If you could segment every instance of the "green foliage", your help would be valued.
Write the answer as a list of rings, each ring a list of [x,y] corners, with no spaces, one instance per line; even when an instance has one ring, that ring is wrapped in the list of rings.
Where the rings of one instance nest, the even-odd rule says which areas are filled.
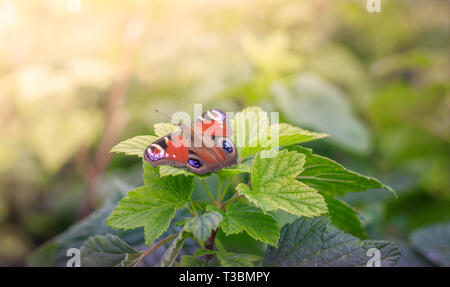
[[[446,223],[441,223],[422,228],[412,233],[410,237],[410,241],[413,248],[429,261],[436,265],[446,267],[450,267],[450,224]]]
[[[141,254],[138,251],[116,236],[109,234],[105,236],[94,236],[89,238],[82,246],[80,250],[81,254],[81,266],[85,267],[117,266],[132,266]]]
[[[227,168],[221,169],[216,171],[216,175],[219,176],[217,177],[223,181],[228,179],[238,174],[245,173],[250,173],[250,166],[246,164],[238,164]]]
[[[273,92],[277,98],[276,102],[291,122],[323,132],[333,135],[329,140],[347,149],[364,154],[370,151],[370,140],[368,130],[354,114],[351,109],[350,102],[342,93],[338,88],[326,82],[319,77],[309,74],[302,74],[296,78],[292,88],[281,85],[274,87]]]
[[[199,178],[206,178],[212,175],[210,174],[212,173],[201,174],[203,175],[195,174],[185,169],[182,169],[170,166],[161,166],[160,165],[159,170],[160,177],[171,176],[183,175],[186,176],[196,176]]]
[[[357,237],[362,239],[366,239],[367,235],[361,224],[357,211],[348,204],[338,198],[329,195],[325,193],[320,194],[323,196],[327,205],[331,221],[334,225],[340,229]]]
[[[179,128],[179,127],[169,123],[158,123],[153,126],[154,128],[154,132],[155,134],[158,138],[161,137],[165,136],[173,132],[181,130]]]
[[[365,266],[371,257],[368,257],[367,252],[370,248],[374,247],[378,248],[381,253],[381,266],[389,267],[394,266],[400,257],[399,249],[390,242],[380,241],[362,241],[355,237],[337,229],[329,225],[327,217],[320,217],[309,219],[303,217],[290,224],[284,226],[282,230],[278,248],[273,247],[269,247],[266,255],[264,259],[264,266],[332,266],[336,267],[353,266]]]
[[[195,238],[199,240],[200,246],[203,246],[204,242],[207,240],[211,233],[211,231],[217,229],[223,218],[221,214],[217,212],[209,212],[202,215],[191,218],[187,220],[184,226],[184,231],[191,232]]]
[[[219,262],[221,266],[226,267],[250,267],[254,266],[254,262],[261,260],[261,257],[251,254],[238,254],[231,252],[227,252],[218,239],[216,242],[217,250],[198,249],[195,253],[193,257],[199,257],[207,255],[216,255]],[[191,256],[191,258],[187,259],[188,264],[193,262]],[[198,261],[195,261],[194,263],[198,264]],[[181,266],[187,266],[186,264]]]
[[[127,155],[135,155],[143,158],[143,154],[146,147],[156,140],[157,140],[157,137],[153,136],[137,136],[135,137],[121,142],[115,146],[111,149],[111,152],[119,153],[123,153]]]
[[[187,255],[183,255],[180,261],[180,265],[183,267],[208,267],[209,265],[208,263],[194,256]]]
[[[276,123],[271,126],[269,124],[269,119],[265,111],[258,107],[249,107],[241,112],[237,113],[232,124],[234,128],[234,140],[237,146],[240,157],[245,158],[253,155],[261,151],[280,147],[278,146],[292,145],[315,140],[326,137],[328,135],[311,132],[285,123],[280,124]],[[278,131],[278,137],[272,138],[272,132],[274,129]],[[249,128],[251,127],[258,127],[256,128]]]
[[[169,267],[173,265],[179,254],[187,238],[187,237],[186,233],[182,232],[172,241],[171,245],[166,249],[166,250],[159,264],[159,266],[164,267]]]
[[[175,214],[176,210],[182,206],[188,201],[193,190],[193,178],[181,175],[170,177],[159,177],[158,168],[154,168],[149,164],[144,161],[144,180],[145,186],[136,189],[129,192],[125,198],[121,200],[106,222],[108,226],[126,230],[144,226],[146,244],[149,245],[163,233],[168,227]]]
[[[382,265],[391,266],[397,262],[399,255],[398,250],[391,242],[363,241],[357,238],[368,238],[356,210],[336,196],[351,192],[362,191],[385,187],[378,180],[366,177],[350,171],[330,159],[313,154],[311,150],[294,145],[301,142],[322,138],[323,134],[312,133],[287,124],[268,125],[266,112],[257,107],[249,107],[236,117],[249,117],[251,111],[258,112],[256,122],[261,124],[263,129],[279,129],[280,135],[275,155],[265,153],[264,139],[250,130],[243,130],[252,141],[239,150],[240,159],[247,158],[246,162],[222,169],[213,174],[199,175],[183,169],[165,165],[155,168],[144,160],[143,167],[143,177],[144,185],[130,191],[120,201],[106,220],[106,224],[113,228],[127,230],[143,227],[146,246],[154,243],[148,250],[138,251],[119,236],[111,234],[85,237],[82,251],[85,257],[83,264],[87,266],[136,266],[150,253],[172,240],[158,266],[253,266],[261,264],[261,257],[253,254],[244,254],[227,251],[216,237],[217,232],[230,236],[244,233],[268,247],[263,264],[275,266],[361,266],[365,264],[365,250],[375,246],[382,251]],[[147,144],[154,140],[154,136],[141,136],[119,143],[111,152],[141,156]],[[185,217],[175,223],[182,229],[155,242],[169,227],[177,211],[182,208],[191,213],[192,217]],[[193,200],[194,180],[202,181],[212,204],[201,204]],[[250,173],[249,182],[237,182],[232,195],[225,196],[234,177],[244,173]],[[170,124],[155,124],[155,134],[162,136],[178,128]],[[215,175],[218,181],[217,198],[214,198],[204,179]],[[193,255],[185,254],[186,245],[190,237],[201,247]],[[242,133],[241,126],[235,121],[236,134]],[[328,214],[334,227],[330,225],[324,214]],[[289,218],[280,217],[283,211]],[[275,144],[276,140],[269,138],[269,142]],[[201,257],[209,259],[204,261]]]
[[[326,204],[322,196],[313,189],[302,183],[295,180],[296,176],[303,171],[303,166],[305,159],[304,155],[294,152],[289,152],[285,150],[279,152],[276,157],[264,159],[258,154],[255,158],[252,167],[251,179],[252,189],[246,185],[242,183],[238,185],[237,189],[239,193],[244,195],[253,203],[265,211],[281,209],[298,216],[316,216],[327,212]]]
[[[108,228],[104,222],[117,202],[105,209],[101,203],[112,191],[108,182],[116,178],[140,187],[140,157],[150,138],[130,152],[135,157],[114,156],[108,166],[107,149],[118,139],[150,134],[159,136],[172,130],[170,124],[160,124],[154,134],[152,124],[167,120],[154,111],[155,107],[168,114],[181,110],[192,112],[192,104],[202,102],[204,107],[238,111],[250,105],[257,105],[279,113],[282,122],[331,135],[327,139],[299,144],[312,148],[315,154],[333,159],[350,170],[374,177],[398,190],[398,201],[386,192],[348,192],[356,182],[338,187],[336,180],[324,188],[338,188],[340,196],[320,190],[316,182],[303,182],[325,198],[331,223],[354,235],[361,234],[355,220],[361,219],[364,230],[372,238],[390,238],[406,242],[412,231],[437,223],[450,222],[450,159],[448,155],[450,138],[449,109],[450,82],[448,1],[381,1],[382,13],[367,13],[364,1],[327,1],[327,5],[317,5],[316,1],[255,1],[254,5],[242,5],[241,1],[196,1],[195,5],[181,4],[177,1],[114,1],[92,0],[82,17],[70,17],[70,21],[61,21],[61,10],[46,1],[34,1],[32,10],[29,1],[6,1],[7,21],[0,21],[0,36],[6,44],[0,50],[0,184],[0,266],[22,266],[26,257],[36,264],[64,266],[66,248],[79,246],[92,235],[115,234],[135,248],[142,248],[143,228],[125,231]],[[219,174],[208,174],[207,182],[214,196],[220,184],[227,190],[220,203],[232,197],[238,183],[248,184],[249,174],[243,173],[232,178],[218,180]],[[83,192],[92,179],[100,179],[93,190],[97,217],[78,221],[79,205],[85,200]],[[172,167],[166,174],[170,178],[181,171],[194,178],[195,185],[192,198],[199,214],[209,202],[197,175]],[[251,164],[255,155],[264,150],[248,145],[241,163]],[[280,225],[297,217],[285,212],[283,222],[279,216],[285,211],[275,210],[265,214],[273,214]],[[237,246],[248,235],[245,231],[229,238]],[[28,254],[42,242],[48,242],[34,253],[41,253],[43,262]],[[189,211],[181,207],[174,220],[181,221]],[[122,237],[122,233],[141,239],[131,241]],[[242,196],[239,203],[255,206]],[[344,202],[357,211],[357,215],[344,206]],[[166,37],[168,27],[183,27],[170,30],[170,37]],[[164,175],[165,167],[159,167],[160,175]],[[93,14],[97,25],[88,20]],[[169,227],[168,234],[179,231]],[[187,240],[183,250],[193,241]]]
[[[125,231],[116,230],[107,226],[105,222],[118,203],[120,199],[126,195],[131,187],[122,183],[116,183],[113,187],[108,197],[100,208],[89,216],[76,223],[63,233],[59,235],[54,239],[49,241],[35,251],[31,256],[28,263],[31,266],[65,266],[67,260],[66,251],[70,248],[80,248],[84,242],[93,236],[103,236],[109,234],[117,236],[130,245],[135,246],[140,245],[144,243],[144,233],[142,228]]]
[[[360,175],[346,169],[341,165],[330,159],[317,155],[313,154],[311,150],[297,146],[288,147],[288,150],[294,150],[305,155],[304,171],[297,177],[298,180],[307,184],[319,191],[335,196],[344,195],[348,192],[354,192],[365,191],[371,189],[382,188],[387,187],[376,179]]]
[[[224,213],[224,218],[221,227],[225,234],[230,235],[240,233],[244,231],[255,239],[270,245],[276,246],[280,235],[280,230],[277,223],[271,215],[263,213],[260,209],[250,205],[242,203],[233,203],[228,205]]]

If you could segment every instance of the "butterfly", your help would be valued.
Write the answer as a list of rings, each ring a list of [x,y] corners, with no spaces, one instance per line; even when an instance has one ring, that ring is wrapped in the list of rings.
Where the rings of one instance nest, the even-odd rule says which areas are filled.
[[[230,137],[232,132],[227,123],[227,119],[224,112],[216,109],[212,109],[205,112],[192,123],[191,126],[180,125],[181,131],[174,132],[160,138],[148,146],[144,152],[144,159],[155,167],[159,165],[167,165],[186,168],[190,171],[199,174],[214,172],[219,169],[237,164],[237,152],[234,143]]]

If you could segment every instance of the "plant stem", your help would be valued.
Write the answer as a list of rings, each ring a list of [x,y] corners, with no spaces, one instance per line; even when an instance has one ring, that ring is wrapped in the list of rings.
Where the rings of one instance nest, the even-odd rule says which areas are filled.
[[[197,211],[193,200],[192,199],[191,197],[190,199],[190,203],[192,207],[192,209],[195,214],[194,216],[198,216],[198,212]]]
[[[195,214],[194,211],[190,208],[189,207],[187,203],[186,203],[184,207],[189,211],[190,214],[191,212],[191,215],[196,216],[196,212]]]
[[[214,206],[215,204],[216,206],[216,202],[209,189],[204,179],[201,179],[201,181],[203,184],[207,192],[209,197],[210,197],[210,199]]]
[[[244,195],[239,195],[235,194],[233,197],[223,203],[220,208],[223,209],[230,203],[240,198],[244,197]]]
[[[215,238],[217,233],[218,229],[212,231],[210,236],[206,242],[205,243],[205,248],[211,250],[213,250]],[[212,254],[207,254],[205,257],[205,259],[207,262],[212,258]]]
[[[158,249],[160,247],[166,243],[170,241],[179,235],[179,233],[175,233],[166,237],[153,245],[149,248],[141,252],[141,254],[136,262],[133,266],[135,266],[139,263],[148,255],[152,253]]]
[[[203,209],[201,205],[197,202],[193,200],[192,199],[191,197],[191,202],[201,211],[203,211]]]
[[[220,198],[220,202],[224,199],[227,192],[231,183],[232,179],[233,178],[229,178],[229,179],[222,193]]]
[[[220,205],[221,201],[221,194],[223,181],[219,178],[218,188],[217,191],[217,195],[216,199],[217,205],[221,206]]]

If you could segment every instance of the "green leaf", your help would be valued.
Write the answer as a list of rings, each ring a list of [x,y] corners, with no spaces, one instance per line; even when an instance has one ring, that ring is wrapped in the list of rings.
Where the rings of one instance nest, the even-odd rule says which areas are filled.
[[[152,143],[157,140],[157,137],[152,136],[148,135],[143,135],[145,136],[137,136],[121,142],[119,143],[110,150],[110,152],[119,153],[123,153],[127,155],[133,155],[141,157],[143,157],[144,150]]]
[[[269,124],[269,119],[266,112],[260,107],[252,106],[254,107],[248,107],[242,111],[236,114],[234,120],[231,120],[230,123],[233,128],[234,133],[232,135],[234,143],[238,146],[238,152],[243,147],[247,145],[251,142],[256,141],[261,133],[268,132]]]
[[[200,245],[203,246],[204,242],[208,239],[210,235],[212,230],[217,229],[223,218],[221,214],[217,212],[213,211],[214,212],[209,212],[202,215],[191,218],[186,221],[184,228],[184,230],[192,233],[196,239],[198,239]]]
[[[332,223],[341,230],[342,230],[355,236],[362,239],[367,239],[368,237],[365,231],[357,214],[357,211],[345,202],[337,198],[330,196],[325,193],[320,193],[324,198],[327,205],[331,220]]]
[[[158,124],[154,124],[154,132],[157,137],[160,138],[176,131],[180,131],[180,128],[177,126],[170,123],[156,123]]]
[[[319,191],[332,195],[344,195],[348,192],[355,192],[378,188],[388,188],[376,179],[364,176],[346,169],[341,165],[334,161],[325,157],[313,154],[311,150],[297,146],[290,146],[286,150],[295,151],[304,155],[305,155],[306,162],[303,166],[304,170],[297,177],[298,180],[310,186]]]
[[[187,255],[182,256],[182,257],[180,262],[182,267],[209,267],[209,265],[208,263],[193,256]]]
[[[206,249],[200,248],[196,250],[194,254],[195,257],[199,257],[211,254],[216,254],[217,251]]]
[[[302,143],[312,141],[330,136],[328,134],[312,132],[307,130],[284,123],[279,124],[270,126],[272,129],[277,128],[279,129],[279,146],[285,146]]]
[[[105,236],[94,236],[89,238],[82,246],[80,250],[81,254],[81,266],[86,267],[94,267],[115,266],[119,265],[124,266],[133,266],[140,254],[138,251],[116,236],[109,234]]]
[[[119,181],[112,181],[108,196],[102,206],[87,217],[79,221],[73,225],[64,232],[37,249],[30,257],[28,262],[30,266],[66,266],[68,258],[65,254],[69,248],[80,248],[85,241],[91,236],[111,234],[116,235],[129,244],[134,246],[144,244],[144,233],[143,228],[125,231],[120,231],[109,227],[104,223],[122,197],[123,198],[132,187]]]
[[[211,173],[203,174],[197,174],[189,171],[185,169],[166,165],[162,165],[159,167],[159,171],[160,177],[173,176],[181,175],[188,176],[195,176],[201,179],[206,178],[212,175]]]
[[[163,233],[168,227],[175,214],[176,210],[188,201],[193,190],[193,177],[187,177],[183,175],[160,178],[158,169],[153,168],[150,164],[144,162],[144,180],[145,186],[136,189],[129,192],[127,197],[123,198],[106,221],[107,225],[119,229],[131,229],[144,226],[146,244],[149,245]]]
[[[155,193],[147,187],[144,186],[136,189],[129,192],[128,196],[120,201],[106,222],[107,225],[117,229],[122,229],[126,230],[144,226],[146,244],[149,245],[161,235],[169,226],[170,222],[175,215],[175,211],[185,202],[173,201],[173,198],[164,199],[162,193]]]
[[[373,247],[378,248],[381,254],[381,266],[386,267],[394,266],[399,259],[400,255],[399,249],[390,242],[382,241],[362,241],[355,237],[333,227],[326,216],[323,216],[310,219],[303,217],[290,224],[285,225],[282,229],[278,247],[269,247],[265,256],[263,266],[290,266],[294,267],[309,266],[333,266],[337,267],[342,266],[365,266],[374,256],[366,251]]]
[[[158,169],[161,167],[154,168],[151,164],[144,161],[143,164],[144,173],[143,177],[145,185],[152,190],[155,194],[162,193],[161,196],[166,197],[170,197],[174,201],[179,201],[179,204],[184,204],[185,201],[189,200],[191,194],[193,190],[193,178],[182,175],[172,176],[160,177]]]
[[[328,136],[325,134],[321,134],[312,132],[284,123],[280,124],[276,123],[270,126],[267,112],[258,107],[249,107],[237,114],[233,122],[235,134],[233,135],[235,143],[238,148],[238,152],[241,158],[245,158],[264,150],[274,149],[280,146],[296,144],[319,139]],[[278,129],[278,137],[272,137],[271,132],[276,132]]]
[[[303,166],[305,162],[305,156],[302,155],[295,152],[289,152],[284,150],[279,152],[275,158],[262,158],[259,153],[254,160],[252,165],[251,182],[253,189],[263,189],[273,181],[279,179],[290,178],[294,178],[303,171]]]
[[[236,189],[241,194],[245,195],[248,200],[265,211],[281,209],[298,216],[316,216],[327,212],[327,208],[323,197],[312,188],[294,179],[303,169],[303,165],[305,156],[295,152],[289,152],[284,150],[279,152],[276,157],[263,159],[258,153],[253,162],[251,177],[252,189],[244,184],[239,184]]]
[[[367,252],[374,247],[379,250],[381,254],[380,259],[380,266],[388,267],[395,266],[401,257],[401,253],[399,249],[393,242],[387,241],[365,240],[362,243],[362,247],[366,255],[366,258],[363,258],[359,265],[360,266],[367,266],[367,257],[374,256]]]
[[[250,173],[250,166],[246,164],[238,164],[230,167],[224,168],[216,171],[216,175],[222,180],[225,180],[235,175],[243,173]]]
[[[298,219],[298,217],[283,210],[279,210],[281,209],[270,212],[274,215],[274,219],[278,222],[277,223],[280,228],[289,223],[291,223],[296,220]]]
[[[435,264],[446,267],[450,267],[450,223],[440,223],[425,227],[413,232],[410,236],[410,240],[412,247],[430,261]]]
[[[243,231],[247,232],[250,236],[257,240],[261,241],[270,245],[276,246],[280,235],[280,229],[272,216],[265,214],[258,208],[246,204],[238,203],[236,204],[231,204],[227,205],[224,219],[221,225],[222,230],[228,235],[240,233]]]
[[[254,263],[253,262],[261,260],[261,257],[256,255],[250,254],[238,254],[231,252],[227,252],[223,247],[217,238],[215,242],[217,250],[200,249],[195,252],[194,256],[198,257],[203,256],[209,254],[215,254],[220,263],[224,267],[253,267]]]
[[[187,236],[185,232],[181,232],[172,242],[170,246],[166,249],[164,254],[159,264],[159,266],[164,267],[169,267],[173,265],[177,258],[187,238]]]
[[[285,146],[302,143],[319,139],[329,136],[326,134],[316,133],[299,128],[285,123],[275,124],[270,126],[269,131],[272,131],[267,135],[270,136],[266,139],[258,139],[257,141],[253,142],[242,148],[240,154],[241,158],[245,158],[252,155],[264,150],[268,150],[272,148],[277,148],[281,146]],[[272,137],[270,133],[278,128],[278,137]]]
[[[218,253],[217,255],[218,259],[222,266],[227,267],[252,267],[254,266],[254,262],[261,260],[261,257],[256,255],[250,254],[238,254],[231,252],[227,252],[225,253]]]

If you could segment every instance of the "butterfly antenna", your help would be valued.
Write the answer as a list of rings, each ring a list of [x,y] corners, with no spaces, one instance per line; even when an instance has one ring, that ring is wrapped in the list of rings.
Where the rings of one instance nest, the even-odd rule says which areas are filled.
[[[172,119],[171,117],[164,113],[163,113],[156,109],[154,109],[154,111],[166,117],[170,120]],[[184,126],[181,121],[177,124],[180,126]]]
[[[156,109],[154,109],[154,111],[166,117],[167,117],[170,121],[171,117],[164,113],[163,113]]]

